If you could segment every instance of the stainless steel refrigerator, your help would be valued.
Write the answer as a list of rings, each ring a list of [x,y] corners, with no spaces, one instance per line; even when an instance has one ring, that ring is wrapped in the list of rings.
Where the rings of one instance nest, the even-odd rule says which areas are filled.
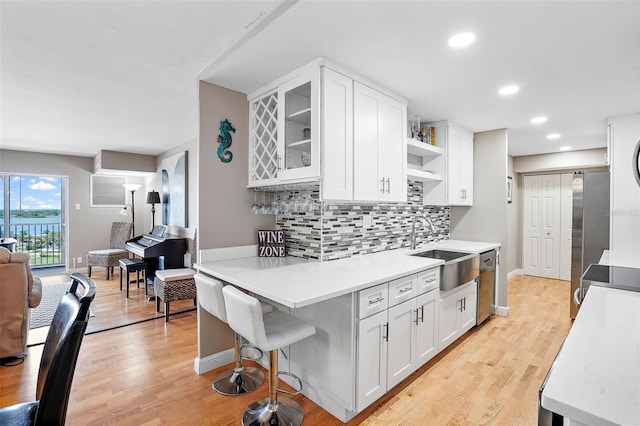
[[[579,307],[574,303],[574,293],[579,290],[581,276],[591,263],[598,263],[603,251],[609,248],[609,240],[610,178],[608,171],[574,172],[572,184],[573,192],[572,241],[571,292],[569,296],[570,310],[570,318],[575,319]]]

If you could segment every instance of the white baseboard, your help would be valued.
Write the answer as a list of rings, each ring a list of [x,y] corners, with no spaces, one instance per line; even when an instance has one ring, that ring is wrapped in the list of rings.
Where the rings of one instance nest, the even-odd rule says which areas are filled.
[[[507,274],[507,280],[509,280],[516,276],[524,275],[524,270],[522,269],[516,269]]]
[[[202,374],[220,367],[226,365],[235,361],[235,350],[232,348],[215,354],[213,354],[203,358],[196,357],[194,360],[194,371],[198,374]]]
[[[495,310],[496,315],[506,317],[510,316],[509,315],[509,308],[507,305],[506,307],[502,306],[497,306]]]

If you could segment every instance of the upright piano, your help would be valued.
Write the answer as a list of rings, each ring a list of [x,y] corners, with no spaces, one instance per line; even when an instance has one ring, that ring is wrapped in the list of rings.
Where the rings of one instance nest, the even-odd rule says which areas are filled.
[[[156,232],[155,227],[153,233],[141,235],[129,240],[125,244],[125,249],[134,254],[144,259],[147,263],[147,269],[146,271],[148,279],[152,280],[155,275],[156,270],[161,269],[184,268],[184,256],[187,251],[187,243],[186,238],[168,234],[164,234],[164,232]]]

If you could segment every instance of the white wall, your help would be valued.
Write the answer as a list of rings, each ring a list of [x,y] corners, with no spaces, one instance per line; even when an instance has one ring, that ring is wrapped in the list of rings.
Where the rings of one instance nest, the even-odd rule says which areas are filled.
[[[607,167],[607,148],[599,148],[595,149],[563,152],[526,156],[514,157],[513,162],[513,167],[514,173],[541,172],[554,171],[577,170],[589,168],[598,168]]]

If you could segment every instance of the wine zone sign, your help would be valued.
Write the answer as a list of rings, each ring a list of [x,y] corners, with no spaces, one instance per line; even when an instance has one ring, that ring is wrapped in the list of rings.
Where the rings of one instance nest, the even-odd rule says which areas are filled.
[[[259,230],[258,233],[259,246],[258,244],[259,253],[259,257],[285,257],[285,230]]]

